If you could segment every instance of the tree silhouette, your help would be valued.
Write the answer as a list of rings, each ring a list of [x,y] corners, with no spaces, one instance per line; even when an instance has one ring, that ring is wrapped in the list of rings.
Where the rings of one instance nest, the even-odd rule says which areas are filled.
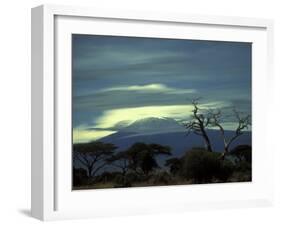
[[[193,110],[192,109],[193,115],[192,113],[192,118],[189,122],[185,123],[184,124],[184,125],[188,131],[188,135],[191,132],[202,137],[205,143],[206,149],[211,152],[213,151],[212,148],[210,140],[206,130],[207,128],[210,124],[211,116],[210,118],[209,114],[204,114],[200,108],[198,106],[198,102],[199,98],[192,100]]]
[[[120,151],[108,159],[107,158],[108,163],[109,163],[115,167],[120,169],[123,177],[124,176],[125,176],[129,169],[130,160],[130,156],[128,152],[129,151]]]
[[[111,157],[113,153],[113,152],[117,147],[114,145],[109,143],[97,142],[92,142],[88,143],[84,143],[74,144],[73,151],[73,155],[74,159],[81,163],[87,170],[88,172],[88,176],[90,177],[94,177],[100,169],[102,169],[107,163],[108,165],[107,159]]]
[[[199,98],[192,100],[193,110],[192,119],[188,122],[183,124],[188,130],[188,134],[191,132],[202,137],[205,143],[207,150],[211,152],[212,148],[210,139],[207,133],[207,128],[213,127],[217,127],[219,129],[223,142],[224,146],[224,150],[221,158],[224,159],[225,155],[229,153],[229,149],[231,145],[237,138],[241,136],[244,132],[251,124],[251,118],[249,114],[244,116],[239,112],[234,109],[233,113],[237,122],[237,126],[234,134],[232,137],[228,138],[225,133],[225,130],[222,125],[223,121],[223,116],[220,109],[215,110],[207,109],[203,112],[199,107],[199,103],[198,102]]]
[[[182,159],[178,158],[169,158],[171,159],[167,159],[165,163],[165,166],[169,167],[169,170],[171,174],[175,176],[177,174],[180,172],[182,165]]]
[[[219,128],[222,140],[223,140],[224,147],[224,151],[221,157],[224,159],[225,155],[229,153],[229,149],[232,143],[240,136],[244,133],[245,129],[247,129],[251,124],[251,118],[249,114],[244,116],[240,113],[234,109],[233,112],[235,117],[237,121],[237,126],[235,130],[235,132],[233,136],[228,138],[226,136],[225,131],[222,125],[223,119],[220,109],[215,111],[209,110],[209,117],[211,118],[210,123],[212,126],[217,127]]]
[[[140,174],[149,175],[147,174],[153,170],[153,169],[158,167],[158,164],[155,158],[156,156],[161,155],[171,155],[170,148],[170,147],[157,144],[136,143],[130,147],[127,151],[128,156],[129,160],[129,168],[133,170],[135,173]]]

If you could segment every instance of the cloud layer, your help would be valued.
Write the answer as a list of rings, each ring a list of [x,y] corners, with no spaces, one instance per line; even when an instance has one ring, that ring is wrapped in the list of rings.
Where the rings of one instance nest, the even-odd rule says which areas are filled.
[[[188,118],[191,112],[190,99],[197,97],[202,97],[202,104],[221,108],[228,113],[234,107],[243,112],[251,113],[251,43],[205,41],[123,37],[84,35],[73,35],[73,124],[78,138],[78,130],[83,140],[102,136],[113,132],[111,131],[92,130],[89,132],[88,128],[111,128],[120,121],[138,119],[142,117],[160,116],[177,118],[181,119]],[[233,125],[233,118],[228,119],[228,125]]]

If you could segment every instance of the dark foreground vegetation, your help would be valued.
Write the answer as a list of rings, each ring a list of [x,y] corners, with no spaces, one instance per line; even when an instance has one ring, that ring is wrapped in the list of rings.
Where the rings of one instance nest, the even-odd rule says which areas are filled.
[[[186,152],[181,158],[168,158],[161,168],[155,158],[158,155],[169,155],[169,151],[167,147],[156,145],[156,150],[153,144],[149,145],[142,143],[135,143],[128,151],[120,152],[107,158],[106,163],[107,167],[98,175],[93,174],[89,176],[89,172],[84,168],[73,168],[73,189],[80,189],[103,188],[126,187],[153,186],[191,184],[214,183],[251,181],[251,147],[247,145],[240,145],[235,148],[223,159],[221,159],[221,153],[217,152],[209,152],[202,148],[195,148]],[[97,154],[92,159],[98,159]],[[109,145],[100,143],[98,145]]]
[[[174,185],[235,182],[240,182],[251,181],[252,177],[252,149],[250,145],[239,145],[231,149],[231,144],[243,134],[250,124],[250,115],[243,116],[235,110],[233,111],[234,115],[237,120],[237,127],[232,137],[226,137],[222,122],[223,118],[220,110],[215,111],[207,110],[204,111],[199,108],[197,100],[192,101],[194,107],[191,120],[184,124],[188,132],[192,132],[201,137],[205,144],[205,147],[199,147],[184,151],[182,156],[177,158],[172,155],[173,151],[170,147],[159,144],[136,143],[126,150],[120,151],[116,151],[117,147],[112,143],[95,142],[76,144],[73,145],[73,189],[88,189],[149,186]],[[211,127],[216,127],[220,132],[220,137],[224,145],[224,150],[212,150],[212,143],[206,129]]]

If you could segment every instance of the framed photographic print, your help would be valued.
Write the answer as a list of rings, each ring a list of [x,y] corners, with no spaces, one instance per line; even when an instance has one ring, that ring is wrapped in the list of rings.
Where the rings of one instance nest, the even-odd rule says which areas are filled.
[[[45,5],[32,9],[32,216],[43,220],[120,215],[157,212],[182,211],[193,209],[220,208],[267,205],[272,203],[272,179],[268,176],[272,170],[272,150],[268,149],[266,124],[272,73],[272,21],[261,19],[226,17],[164,14],[149,12],[131,12],[91,9],[72,7]]]

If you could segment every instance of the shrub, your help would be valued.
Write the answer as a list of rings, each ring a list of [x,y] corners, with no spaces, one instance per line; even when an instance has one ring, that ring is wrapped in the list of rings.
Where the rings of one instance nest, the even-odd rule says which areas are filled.
[[[239,162],[245,161],[246,162],[250,164],[252,163],[252,150],[251,146],[247,145],[239,145],[237,146],[230,152],[231,156],[235,157]]]
[[[192,149],[185,154],[182,160],[182,165],[181,174],[186,180],[191,180],[195,183],[205,183],[227,181],[233,171],[233,165],[230,161],[226,160],[221,160],[220,157],[221,153],[215,152],[210,152],[205,150],[199,149]]]
[[[106,172],[108,171],[104,172],[101,174],[93,178],[93,180],[94,178],[93,183],[107,183],[113,181],[117,175],[118,176],[121,173],[117,172]]]
[[[151,180],[151,182],[155,185],[167,185],[171,183],[172,179],[171,175],[167,172],[163,171],[165,172],[158,172],[152,175]]]
[[[175,176],[179,174],[182,167],[182,159],[178,158],[169,158],[171,159],[167,159],[165,163],[165,166],[169,167],[169,170],[172,175]]]
[[[143,180],[142,176],[138,175],[137,174],[133,172],[130,172],[125,175],[119,174],[114,178],[115,187],[131,187],[133,183],[135,183],[142,182]]]
[[[238,145],[230,152],[230,156],[234,159],[235,162],[236,180],[240,180],[238,179],[241,178],[241,181],[249,181],[251,180],[252,162],[252,150],[251,146],[247,145]]]
[[[221,163],[220,169],[217,173],[216,177],[221,181],[223,181],[223,182],[228,180],[233,173],[234,171],[234,166],[232,162],[228,160],[224,159],[226,160],[220,160],[220,165]]]
[[[114,181],[114,182],[118,187],[122,185],[123,187],[124,183],[124,176],[121,175],[121,174],[117,174],[119,175],[116,175],[113,181]]]
[[[252,176],[251,171],[241,172],[243,171],[235,171],[231,177],[230,181],[231,180],[233,182],[247,182],[252,181]]]
[[[126,178],[130,183],[139,182],[143,180],[143,178],[139,175],[137,175],[137,174],[133,172],[130,172],[126,174]]]
[[[81,168],[73,168],[73,186],[77,186],[86,185],[88,184],[88,180],[87,171],[85,169]]]

